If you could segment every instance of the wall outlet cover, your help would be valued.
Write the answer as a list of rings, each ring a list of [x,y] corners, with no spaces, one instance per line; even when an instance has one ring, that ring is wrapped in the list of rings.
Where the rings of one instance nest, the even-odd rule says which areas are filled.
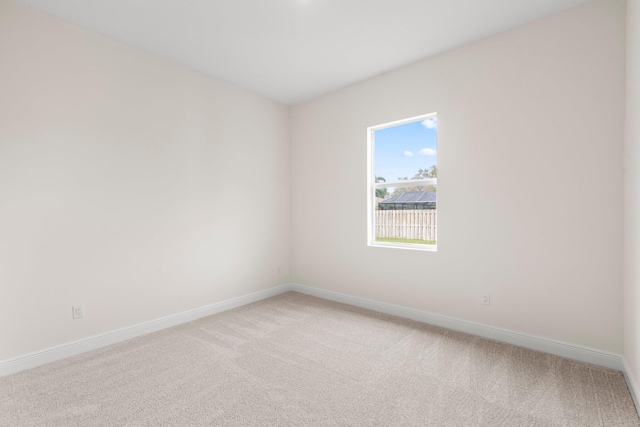
[[[75,319],[83,318],[84,316],[84,306],[82,305],[75,305],[77,306],[72,306],[72,318]]]

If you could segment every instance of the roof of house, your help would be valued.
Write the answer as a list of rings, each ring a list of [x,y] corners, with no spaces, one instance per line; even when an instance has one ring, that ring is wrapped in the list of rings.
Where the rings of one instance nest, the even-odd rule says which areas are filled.
[[[436,204],[436,192],[422,191],[413,191],[411,192],[406,192],[399,195],[388,198],[379,203],[382,205],[397,204]]]

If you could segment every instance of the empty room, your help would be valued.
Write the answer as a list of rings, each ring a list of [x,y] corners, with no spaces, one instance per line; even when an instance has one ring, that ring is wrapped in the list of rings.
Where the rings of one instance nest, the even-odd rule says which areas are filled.
[[[0,0],[0,426],[640,426],[640,86],[640,0],[158,0]]]

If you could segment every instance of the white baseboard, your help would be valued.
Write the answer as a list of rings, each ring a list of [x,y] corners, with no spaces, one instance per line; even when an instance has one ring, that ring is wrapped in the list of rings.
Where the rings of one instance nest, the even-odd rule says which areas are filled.
[[[325,299],[347,304],[417,321],[492,339],[503,342],[592,364],[622,371],[625,369],[622,356],[557,341],[475,323],[426,312],[339,293],[298,284],[291,284],[291,290]]]
[[[640,406],[638,398],[637,391],[639,390],[635,381],[630,373],[631,371],[629,367],[625,358],[623,358],[623,364],[624,368],[622,372],[623,372],[628,388],[634,402],[635,407],[638,414],[640,417]]]
[[[0,377],[45,364],[119,342],[188,322],[235,308],[280,294],[292,290],[289,284],[283,285],[217,303],[132,326],[74,342],[65,344],[5,361],[0,361]]]
[[[413,320],[492,339],[596,365],[623,371],[634,399],[636,387],[632,380],[626,373],[626,366],[622,356],[574,345],[551,340],[430,313],[326,290],[298,284],[287,284],[191,310],[85,339],[4,361],[0,361],[0,376],[4,376],[85,352],[215,314],[287,292],[293,291]]]

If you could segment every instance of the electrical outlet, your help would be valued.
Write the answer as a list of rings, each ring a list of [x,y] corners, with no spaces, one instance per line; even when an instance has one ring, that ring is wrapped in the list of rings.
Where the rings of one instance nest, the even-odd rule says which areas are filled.
[[[490,293],[483,293],[481,299],[481,303],[484,305],[490,305]]]
[[[77,306],[72,306],[72,318],[75,319],[83,318],[84,316],[84,306],[82,305],[75,305]]]

